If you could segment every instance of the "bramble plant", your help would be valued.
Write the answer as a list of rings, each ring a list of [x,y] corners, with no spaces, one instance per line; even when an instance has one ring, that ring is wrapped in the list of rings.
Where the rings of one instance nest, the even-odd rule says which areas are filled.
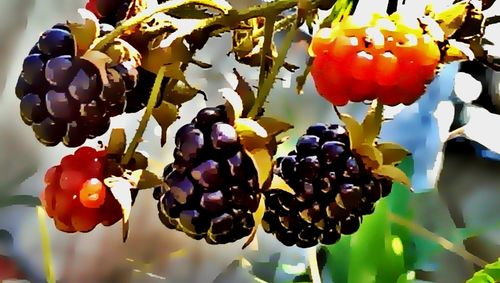
[[[181,0],[161,1],[141,0],[89,0],[84,9],[79,10],[83,22],[58,23],[42,34],[25,60],[16,87],[22,121],[32,128],[37,141],[47,146],[63,145],[80,149],[47,171],[45,179],[46,187],[41,196],[43,207],[58,229],[65,232],[89,232],[98,224],[111,225],[122,219],[124,242],[127,238],[129,217],[138,191],[154,188],[154,196],[158,201],[159,223],[211,244],[224,244],[248,237],[245,246],[251,243],[260,225],[284,244],[306,248],[319,244],[330,245],[359,230],[363,216],[374,212],[377,201],[391,192],[393,181],[411,188],[410,180],[398,165],[410,153],[397,143],[382,143],[377,140],[383,123],[383,106],[410,105],[420,98],[443,64],[456,61],[477,60],[494,69],[500,69],[482,46],[482,37],[486,20],[481,11],[489,6],[475,7],[471,1],[461,1],[440,12],[428,5],[425,14],[413,17],[396,12],[389,15],[374,14],[369,17],[353,14],[358,1],[338,0],[278,0],[240,10],[233,9],[225,0]],[[177,120],[179,107],[204,91],[191,86],[184,72],[190,63],[207,70],[212,66],[196,59],[196,51],[206,48],[208,39],[228,32],[232,34],[232,53],[238,62],[259,69],[259,81],[256,93],[236,69],[237,89],[223,89],[224,105],[200,109],[191,122],[181,127],[175,136],[174,162],[166,166],[162,177],[148,171],[148,158],[136,151],[149,120],[152,116],[162,128],[161,145],[166,144],[168,127]],[[265,115],[266,101],[281,68],[294,72],[298,67],[286,62],[286,55],[300,27],[306,25],[311,33],[319,9],[331,12],[321,24],[321,29],[312,35],[304,74],[297,78],[297,92],[301,93],[306,79],[310,72],[318,93],[332,105],[344,125],[314,124],[298,139],[295,150],[283,157],[274,156],[293,124]],[[124,114],[144,110],[143,117],[129,146],[123,129],[110,129],[110,118]],[[371,108],[361,123],[336,108],[351,102],[371,102]],[[98,138],[110,130],[112,135],[107,145],[98,150],[81,146],[89,139]],[[287,30],[278,50],[273,34]]]

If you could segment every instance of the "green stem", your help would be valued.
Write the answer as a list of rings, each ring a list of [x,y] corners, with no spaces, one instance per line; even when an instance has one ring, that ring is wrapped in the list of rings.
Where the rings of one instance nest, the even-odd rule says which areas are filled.
[[[259,86],[263,82],[266,76],[267,72],[266,68],[266,64],[268,56],[272,57],[272,53],[271,48],[274,29],[274,24],[276,20],[276,14],[270,14],[265,17],[264,36],[264,40],[261,52],[260,72],[259,77]]]
[[[105,50],[114,40],[120,36],[126,31],[137,25],[138,25],[147,20],[156,14],[161,13],[165,13],[180,6],[188,4],[197,4],[215,8],[219,10],[228,11],[223,7],[222,7],[213,1],[209,0],[171,0],[163,4],[157,6],[152,9],[147,9],[143,11],[135,16],[127,20],[120,25],[110,33],[108,34],[92,48],[98,50]]]
[[[145,131],[149,120],[151,116],[155,105],[158,99],[161,87],[161,84],[164,78],[166,67],[162,66],[158,72],[152,89],[150,97],[148,101],[146,109],[141,120],[138,128],[134,136],[132,141],[131,141],[123,158],[122,159],[121,164],[125,165],[129,163],[137,147],[140,142]]]
[[[275,79],[278,74],[281,67],[284,64],[286,56],[296,34],[298,29],[297,23],[295,21],[292,26],[286,35],[279,52],[277,57],[268,75],[262,84],[260,85],[258,95],[254,104],[252,108],[249,112],[248,117],[255,118],[259,112],[262,108],[273,86]]]

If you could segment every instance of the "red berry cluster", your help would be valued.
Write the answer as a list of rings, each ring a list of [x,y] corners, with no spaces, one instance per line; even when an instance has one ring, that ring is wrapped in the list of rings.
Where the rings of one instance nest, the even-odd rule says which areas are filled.
[[[105,151],[98,151],[89,147],[82,147],[73,154],[66,156],[62,159],[59,165],[52,167],[46,172],[45,179],[46,186],[40,197],[43,205],[49,217],[53,218],[56,226],[61,231],[70,233],[77,232],[88,232],[94,229],[97,224],[101,223],[106,226],[110,226],[118,221],[122,218],[122,211],[120,205],[112,195],[104,184],[106,153]]]
[[[417,19],[411,20],[402,17],[397,14],[389,16],[374,15],[370,21],[363,23],[358,22],[353,16],[347,18],[335,27],[321,29],[314,37],[309,50],[315,58],[312,66],[311,73],[319,94],[335,105],[342,106],[350,101],[355,102],[378,99],[383,104],[392,106],[400,104],[408,105],[414,103],[425,91],[426,85],[433,79],[440,60],[440,49],[431,35],[421,28]]]

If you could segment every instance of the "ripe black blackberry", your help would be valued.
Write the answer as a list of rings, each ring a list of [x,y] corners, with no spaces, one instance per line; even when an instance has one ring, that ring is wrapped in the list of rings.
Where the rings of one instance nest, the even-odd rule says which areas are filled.
[[[224,106],[204,108],[200,111],[192,122],[181,127],[175,137],[174,163],[165,168],[164,175],[165,183],[160,194],[156,189],[155,196],[159,201],[158,206],[160,218],[167,228],[181,230],[194,239],[204,239],[210,244],[222,244],[236,241],[250,234],[254,226],[253,213],[257,210],[260,198],[257,172],[250,157],[243,151],[234,127],[230,124]]]
[[[16,86],[16,96],[21,100],[20,105],[21,117],[24,123],[32,127],[38,140],[45,145],[54,146],[62,141],[67,147],[76,147],[81,145],[89,138],[94,138],[103,134],[109,129],[111,117],[119,115],[130,109],[136,112],[144,107],[149,96],[149,92],[144,91],[144,87],[136,91],[137,79],[137,70],[128,66],[125,62],[109,68],[107,72],[108,83],[103,84],[99,71],[93,63],[76,56],[76,43],[68,27],[63,24],[58,24],[42,34],[39,40],[24,61],[22,71]],[[144,95],[140,91],[148,93]]]
[[[308,128],[306,134],[299,138],[295,151],[290,152],[287,156],[278,158],[276,172],[294,191],[296,195],[280,190],[272,189],[264,192],[266,208],[262,223],[264,230],[275,235],[279,241],[288,246],[296,245],[303,248],[311,247],[319,243],[328,245],[333,244],[339,240],[342,234],[348,235],[357,231],[362,221],[362,217],[374,212],[376,201],[389,194],[392,184],[390,180],[376,178],[364,165],[360,157],[350,150],[348,133],[343,126],[337,125],[316,124]]]
[[[86,8],[94,13],[101,23],[105,23],[114,26],[119,22],[123,20],[127,15],[130,6],[132,2],[131,0],[89,0],[86,6]]]

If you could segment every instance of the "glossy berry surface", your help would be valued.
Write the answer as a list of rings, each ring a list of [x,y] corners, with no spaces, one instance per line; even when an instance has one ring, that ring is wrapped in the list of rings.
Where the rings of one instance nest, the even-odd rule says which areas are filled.
[[[374,15],[370,20],[363,20],[350,16],[333,28],[323,28],[314,36],[310,48],[310,53],[315,57],[311,71],[318,93],[333,104],[341,107],[349,102],[358,102],[377,99],[383,104],[392,106],[400,104],[408,105],[414,103],[425,91],[426,85],[432,81],[437,70],[441,54],[439,47],[432,37],[420,27],[417,19],[403,19],[400,15],[395,13],[390,16]]]
[[[20,100],[20,115],[23,122],[32,127],[38,141],[47,146],[54,146],[62,142],[66,147],[77,147],[82,145],[88,140],[105,134],[109,128],[110,118],[128,112],[136,112],[144,108],[147,102],[154,79],[154,75],[144,70],[142,75],[134,68],[125,66],[125,62],[108,68],[106,72],[107,81],[103,82],[99,69],[91,62],[75,56],[75,41],[68,26],[64,24],[58,24],[42,34],[39,40],[24,60],[22,70],[16,85],[16,95]],[[144,79],[138,83],[137,79]]]
[[[253,213],[257,210],[260,198],[258,184],[257,173],[252,161],[242,149],[239,139],[233,126],[229,123],[224,107],[208,107],[199,111],[193,122],[185,125],[178,130],[175,137],[174,163],[167,166],[164,171],[165,187],[156,189],[154,195],[158,202],[159,217],[162,223],[168,228],[178,230],[197,240],[203,239],[210,244],[222,244],[236,241],[250,234],[254,226]]]
[[[295,151],[290,152],[288,156],[278,157],[275,171],[294,191],[296,195],[272,188],[264,193],[265,197],[266,210],[263,217],[262,226],[266,232],[274,234],[279,241],[288,246],[295,245],[302,248],[312,247],[319,243],[327,245],[334,244],[344,235],[354,234],[359,228],[363,217],[374,212],[376,201],[389,194],[392,181],[376,178],[364,165],[362,160],[350,148],[348,131],[342,125],[316,124],[309,127],[304,135],[298,139]],[[384,186],[388,193],[383,195]]]
[[[89,147],[81,147],[73,154],[65,156],[59,164],[48,169],[44,178],[45,187],[40,196],[42,204],[49,217],[53,218],[56,228],[64,232],[70,233],[77,232],[88,232],[94,229],[100,223],[107,226],[114,224],[122,218],[122,213],[120,205],[111,194],[108,188],[104,185],[103,180],[105,176],[105,165],[106,151],[98,151]]]

